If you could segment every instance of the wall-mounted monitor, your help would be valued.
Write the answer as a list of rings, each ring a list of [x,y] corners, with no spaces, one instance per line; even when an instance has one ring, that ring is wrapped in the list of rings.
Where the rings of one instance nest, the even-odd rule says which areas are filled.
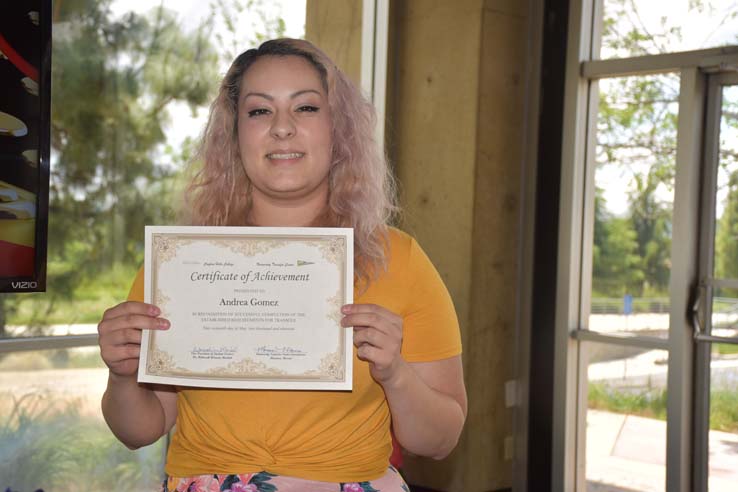
[[[0,7],[0,292],[23,292],[44,291],[46,286],[46,271],[50,140],[51,0],[5,0]]]

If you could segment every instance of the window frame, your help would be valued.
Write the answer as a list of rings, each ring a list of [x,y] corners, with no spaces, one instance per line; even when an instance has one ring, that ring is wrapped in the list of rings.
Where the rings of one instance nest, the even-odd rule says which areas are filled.
[[[586,490],[586,471],[584,463],[587,395],[587,368],[580,342],[588,341],[669,350],[666,459],[666,488],[670,491],[688,491],[692,488],[693,376],[693,330],[688,316],[698,273],[699,206],[705,84],[706,74],[738,66],[738,46],[617,59],[600,60],[595,57],[601,34],[602,0],[573,0],[569,6],[569,16],[560,189],[554,357],[554,411],[552,427],[552,491]],[[673,265],[687,265],[683,268],[673,270],[670,282],[670,327],[668,339],[641,337],[626,338],[587,331],[591,289],[594,194],[594,151],[598,100],[596,83],[599,78],[651,74],[676,71],[680,77],[679,118],[677,132],[676,168],[671,259]]]

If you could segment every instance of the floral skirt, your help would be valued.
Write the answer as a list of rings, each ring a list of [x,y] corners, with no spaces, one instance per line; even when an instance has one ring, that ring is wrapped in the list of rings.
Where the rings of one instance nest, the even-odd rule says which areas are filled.
[[[168,477],[163,484],[162,492],[409,492],[409,488],[399,473],[394,467],[390,466],[385,474],[381,477],[372,481],[343,483],[306,480],[293,477],[272,474],[267,472],[228,475],[224,474],[210,475],[202,475],[190,477]]]

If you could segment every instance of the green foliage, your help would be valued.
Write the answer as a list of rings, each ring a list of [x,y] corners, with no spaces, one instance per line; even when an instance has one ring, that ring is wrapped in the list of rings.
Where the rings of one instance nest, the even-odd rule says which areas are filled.
[[[618,297],[628,293],[641,295],[642,291],[640,287],[643,281],[643,273],[640,268],[641,258],[638,254],[638,248],[637,235],[630,220],[614,217],[608,214],[603,204],[602,193],[599,189],[595,201],[595,216],[593,252],[594,256],[593,267],[593,291],[600,296]]]
[[[621,296],[626,293],[638,296],[649,295],[662,296],[667,294],[670,270],[671,228],[671,202],[665,197],[673,193],[676,148],[677,106],[679,83],[678,75],[662,75],[615,78],[600,82],[596,161],[598,173],[607,167],[619,169],[623,179],[630,178],[627,217],[615,217],[607,213],[601,190],[595,199],[595,237],[593,265],[593,291],[599,296]],[[666,29],[658,33],[645,33],[638,20],[638,10],[634,4],[626,0],[608,0],[605,11],[607,15],[603,22],[603,46],[609,51],[634,56],[652,52],[660,52],[665,39],[679,39],[680,32]]]
[[[676,83],[671,76],[633,77],[617,79],[604,86],[601,96],[598,119],[597,164],[599,171],[606,166],[621,167],[625,176],[630,176],[629,208],[627,217],[615,217],[608,213],[600,189],[595,198],[595,236],[593,266],[593,289],[605,295],[615,296],[627,293],[641,296],[647,291],[661,296],[668,291],[670,266],[671,226],[671,204],[663,196],[673,193],[674,159],[676,144]]]
[[[612,412],[666,420],[667,393],[665,389],[647,389],[635,390],[623,389],[610,386],[605,383],[589,383],[588,400],[588,408]],[[710,429],[734,433],[738,432],[738,387],[732,388],[712,389],[710,396]]]
[[[224,31],[215,33],[215,39],[222,48],[222,59],[229,63],[246,49],[253,47],[267,40],[284,37],[286,28],[284,20],[278,15],[274,15],[269,12],[268,6],[274,7],[275,5],[264,0],[246,0],[246,2],[235,0],[229,2],[225,0],[213,0],[210,5],[211,17],[220,21],[224,27]],[[243,39],[238,36],[236,23],[247,17],[250,22],[250,31],[254,36],[250,39]]]
[[[46,293],[38,293],[13,296],[11,305],[15,311],[9,318],[9,325],[26,326],[26,335],[42,334],[46,332],[49,325],[65,325],[79,323],[98,323],[104,310],[126,298],[132,281],[142,258],[140,256],[133,264],[119,265],[102,270],[96,277],[82,278],[73,291],[74,299],[65,299]],[[64,262],[56,262],[49,265],[50,276],[56,274],[56,268],[67,270],[74,267],[75,263],[69,260]],[[81,257],[79,261],[85,261]]]
[[[656,188],[666,180],[658,174],[660,169],[656,167],[650,169],[646,176],[634,176],[636,186],[631,196],[631,214],[630,219],[637,236],[638,252],[641,262],[644,283],[643,288],[654,287],[661,292],[666,292],[668,288],[670,270],[671,238],[671,207],[665,205],[656,199]],[[671,183],[670,176],[667,182]]]
[[[163,455],[162,442],[134,452],[127,450],[110,432],[100,419],[78,414],[74,400],[58,404],[50,395],[29,394],[17,399],[7,394],[3,396],[12,402],[6,413],[0,413],[0,475],[3,487],[8,486],[13,490],[35,490],[39,488],[53,492],[79,492],[105,490],[154,490],[160,479]]]
[[[657,389],[634,391],[630,391],[614,388],[602,383],[589,383],[588,406],[592,409],[605,410],[610,412],[630,414],[666,420],[666,389]]]
[[[717,354],[722,355],[731,355],[738,354],[738,345],[734,344],[713,343],[712,346],[712,351]]]
[[[727,432],[738,433],[738,388],[734,388],[733,391],[711,391],[711,395],[710,404],[711,408],[710,415],[710,428]]]
[[[169,122],[167,107],[174,102],[187,103],[193,110],[209,102],[217,85],[218,54],[210,39],[213,19],[207,19],[193,31],[185,31],[174,13],[159,7],[144,15],[130,13],[115,19],[110,10],[110,0],[77,0],[59,2],[55,9],[52,78],[52,112],[51,133],[53,162],[50,188],[47,293],[3,296],[1,308],[6,315],[0,329],[7,323],[31,325],[30,335],[43,333],[46,325],[57,323],[97,322],[103,309],[124,299],[136,267],[143,259],[143,229],[145,224],[171,223],[174,217],[172,199],[178,183],[176,175],[193,153],[191,140],[180,149],[165,146],[165,130]],[[165,153],[173,165],[161,164]]]
[[[136,268],[143,262],[143,225],[174,223],[179,203],[175,199],[184,190],[185,166],[194,155],[195,142],[189,137],[178,147],[165,140],[170,119],[168,109],[172,103],[186,104],[194,112],[210,102],[218,86],[218,64],[265,38],[284,36],[285,25],[264,0],[211,0],[211,14],[195,28],[187,31],[176,14],[159,6],[144,15],[129,13],[115,19],[110,8],[112,0],[66,0],[55,3],[52,65],[52,165],[50,199],[47,292],[42,294],[0,295],[0,338],[6,325],[31,325],[27,334],[43,334],[49,324],[97,322],[103,310],[125,298]],[[236,27],[240,14],[248,14],[253,26],[251,39],[238,38]],[[226,25],[225,34],[213,32],[216,22]]]
[[[624,180],[629,178],[628,209],[627,217],[615,217],[605,211],[601,190],[595,198],[595,230],[593,264],[593,289],[596,296],[619,296],[626,292],[635,295],[667,296],[670,272],[671,224],[673,186],[675,167],[679,85],[678,73],[658,75],[619,77],[600,81],[596,160],[596,171],[617,169]],[[625,57],[672,51],[682,39],[681,28],[669,24],[668,16],[662,17],[660,25],[646,27],[637,3],[630,0],[607,0],[604,5],[605,16],[602,26],[602,47],[608,57]],[[716,241],[716,277],[738,277],[738,178],[732,176],[724,205],[724,212],[718,223]],[[690,0],[689,9],[695,12],[710,12],[716,20],[715,29],[738,18],[738,9],[733,6],[720,14],[710,0]],[[723,100],[723,117],[721,134],[734,135],[738,128],[738,102],[726,96]],[[738,148],[724,137],[721,145],[720,166],[723,171],[738,174]],[[632,230],[636,234],[637,250],[632,249]],[[623,223],[623,219],[630,221],[630,228]]]
[[[738,168],[731,175],[729,179],[727,195],[725,200],[723,213],[718,221],[716,229],[715,248],[715,276],[719,278],[738,278]]]
[[[217,84],[217,55],[209,40],[210,28],[207,22],[193,32],[184,32],[171,12],[159,7],[143,17],[132,13],[113,20],[108,11],[108,1],[101,1],[92,8],[67,13],[65,25],[60,26],[55,36],[52,73],[58,82],[53,85],[52,144],[58,155],[58,164],[52,169],[49,234],[60,248],[54,252],[60,260],[71,259],[76,273],[74,281],[79,282],[81,276],[99,272],[101,265],[134,262],[140,243],[144,223],[162,223],[167,217],[167,206],[171,198],[167,193],[147,194],[146,189],[153,184],[169,180],[175,170],[158,164],[168,122],[167,105],[178,100],[194,107],[206,104]],[[80,253],[84,254],[86,261],[78,262]]]

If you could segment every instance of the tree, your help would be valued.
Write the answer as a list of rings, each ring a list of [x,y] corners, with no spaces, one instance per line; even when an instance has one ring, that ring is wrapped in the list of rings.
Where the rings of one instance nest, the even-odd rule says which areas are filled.
[[[660,177],[659,168],[653,168],[644,176],[634,176],[635,188],[631,195],[630,210],[630,221],[636,233],[638,246],[637,253],[640,259],[640,264],[643,274],[643,282],[639,294],[643,295],[643,290],[650,288],[660,293],[668,292],[669,277],[671,268],[670,260],[671,246],[671,209],[657,199],[656,194],[659,185],[665,181]]]
[[[143,225],[169,223],[174,219],[173,196],[185,178],[183,171],[190,159],[194,145],[188,137],[180,148],[173,148],[165,139],[169,118],[168,108],[174,103],[187,104],[193,112],[209,104],[217,88],[221,61],[229,63],[237,53],[265,38],[284,36],[285,23],[264,0],[210,0],[210,15],[194,29],[186,30],[174,13],[159,6],[142,15],[133,12],[115,19],[111,10],[112,0],[56,0],[53,7],[54,37],[52,63],[52,172],[50,190],[49,243],[47,293],[33,296],[0,295],[0,337],[6,320],[22,303],[34,302],[35,331],[42,331],[48,316],[60,303],[76,299],[81,290],[105,291],[111,288],[102,281],[116,282],[115,300],[125,293],[132,271],[143,261]],[[250,40],[238,35],[237,24],[244,18],[253,19]],[[121,275],[110,273],[122,269]]]
[[[224,0],[215,0],[210,3],[211,16],[221,22],[224,28],[222,32],[215,32],[215,38],[222,49],[221,55],[226,62],[230,62],[245,49],[244,42],[251,46],[259,44],[269,39],[285,37],[286,26],[284,20],[279,16],[270,14],[265,0],[247,0],[245,4],[238,0],[232,0],[228,2]],[[250,29],[253,34],[253,39],[245,40],[238,36],[237,22],[244,18],[244,13],[250,14]]]
[[[176,168],[161,165],[168,116],[167,107],[175,101],[184,102],[194,109],[209,101],[217,84],[217,54],[210,40],[212,20],[208,19],[192,32],[185,31],[172,13],[161,7],[153,9],[146,15],[130,13],[115,19],[110,10],[111,0],[69,0],[55,2],[54,23],[51,141],[52,151],[49,210],[49,239],[47,292],[38,313],[39,325],[58,300],[71,298],[78,287],[117,265],[130,265],[141,262],[143,226],[148,223],[162,223],[171,217],[170,196]],[[17,296],[7,296],[2,303],[10,310],[21,299]],[[176,148],[173,161],[181,163],[184,159]]]
[[[666,296],[670,273],[671,221],[675,167],[679,82],[678,73],[613,78],[600,81],[600,101],[598,118],[596,155],[598,170],[613,166],[630,177],[630,189],[628,193],[628,217],[637,236],[639,262],[632,262],[630,267],[641,271],[642,283],[636,291]],[[659,25],[647,24],[639,3],[632,0],[607,0],[604,5],[605,16],[602,26],[602,51],[606,57],[625,57],[668,52],[681,43],[683,35],[681,26],[670,25],[668,15],[661,16]],[[693,0],[689,6],[690,12],[714,11],[713,2],[706,0]],[[716,22],[721,25],[736,17],[738,10],[734,8]],[[595,266],[593,272],[605,275],[605,269]],[[598,282],[612,283],[613,279],[603,279]],[[597,261],[607,261],[601,254]]]
[[[632,226],[632,222],[625,218],[614,217],[607,212],[602,195],[602,190],[598,188],[595,199],[595,214],[593,256],[593,269],[592,290],[597,296],[620,297],[627,293],[640,294],[640,287],[643,281],[643,273],[639,266],[641,261],[638,251],[637,235]]]
[[[646,291],[664,293],[668,290],[671,235],[671,202],[667,197],[672,194],[675,165],[677,114],[678,80],[674,75],[618,78],[601,84],[597,139],[597,169],[601,170],[608,166],[618,167],[624,176],[630,176],[627,219],[635,236],[637,249],[631,253],[637,257],[606,258],[604,251],[594,261],[619,263],[631,271],[628,276],[595,263],[592,274],[610,276],[593,279],[593,285],[609,285],[608,291],[625,291],[641,296]],[[620,218],[604,216],[607,221],[616,221],[610,227],[625,230]],[[627,250],[627,246],[623,244],[607,253],[618,255]],[[615,289],[614,282],[625,282]],[[629,233],[620,239],[627,242]]]
[[[715,248],[715,276],[719,278],[738,278],[738,169],[731,174],[728,184],[728,190],[724,205],[724,210],[722,215],[718,221],[716,229]]]
[[[600,99],[597,127],[596,163],[598,172],[606,168],[615,168],[630,178],[627,216],[636,234],[638,248],[636,253],[641,261],[628,263],[635,272],[631,279],[641,277],[642,282],[635,292],[666,296],[669,281],[672,219],[673,184],[675,168],[679,81],[678,73],[654,75],[621,77],[599,81]],[[661,15],[659,25],[648,24],[641,10],[643,4],[630,0],[605,0],[602,30],[602,51],[606,57],[625,57],[673,51],[683,40],[682,27],[670,24],[669,15]],[[625,281],[617,269],[613,270],[611,263],[619,261],[607,257],[597,234],[598,229],[603,231],[623,226],[615,223],[621,218],[595,213],[595,255],[593,269],[593,285],[613,285]],[[733,225],[738,219],[731,210],[736,196],[728,193],[716,240],[716,271],[726,273],[735,242]],[[738,17],[738,5],[719,11],[714,0],[690,0],[689,11],[696,13],[710,12],[716,23],[707,29],[706,41],[722,26],[728,25]],[[726,99],[723,106],[723,130],[738,131],[737,104]],[[738,151],[724,142],[721,146],[721,168],[723,173],[730,173],[738,159]],[[623,251],[623,244],[611,254]],[[608,221],[598,225],[598,220]]]
[[[144,223],[161,221],[161,211],[167,197],[162,197],[160,202],[141,207],[147,185],[170,178],[173,171],[157,164],[160,148],[165,141],[166,107],[171,102],[184,101],[194,108],[208,101],[216,82],[217,55],[208,40],[209,31],[207,23],[192,33],[184,33],[173,14],[160,7],[146,17],[130,13],[119,19],[112,19],[109,9],[110,0],[101,0],[84,9],[60,13],[63,19],[55,37],[52,72],[57,80],[65,81],[53,85],[52,145],[57,155],[57,163],[52,172],[50,200],[50,232],[64,248],[58,252],[63,260],[75,255],[85,255],[84,270],[98,270],[101,264],[131,261],[135,252],[134,242]],[[100,214],[109,216],[107,227],[91,219]]]
[[[719,174],[723,179],[717,180],[726,187],[724,200],[722,204],[722,216],[718,217],[716,228],[715,247],[715,262],[714,275],[719,278],[738,278],[738,145],[735,140],[735,136],[738,131],[738,85],[723,89]],[[728,296],[738,297],[738,290],[734,289],[721,293]]]

